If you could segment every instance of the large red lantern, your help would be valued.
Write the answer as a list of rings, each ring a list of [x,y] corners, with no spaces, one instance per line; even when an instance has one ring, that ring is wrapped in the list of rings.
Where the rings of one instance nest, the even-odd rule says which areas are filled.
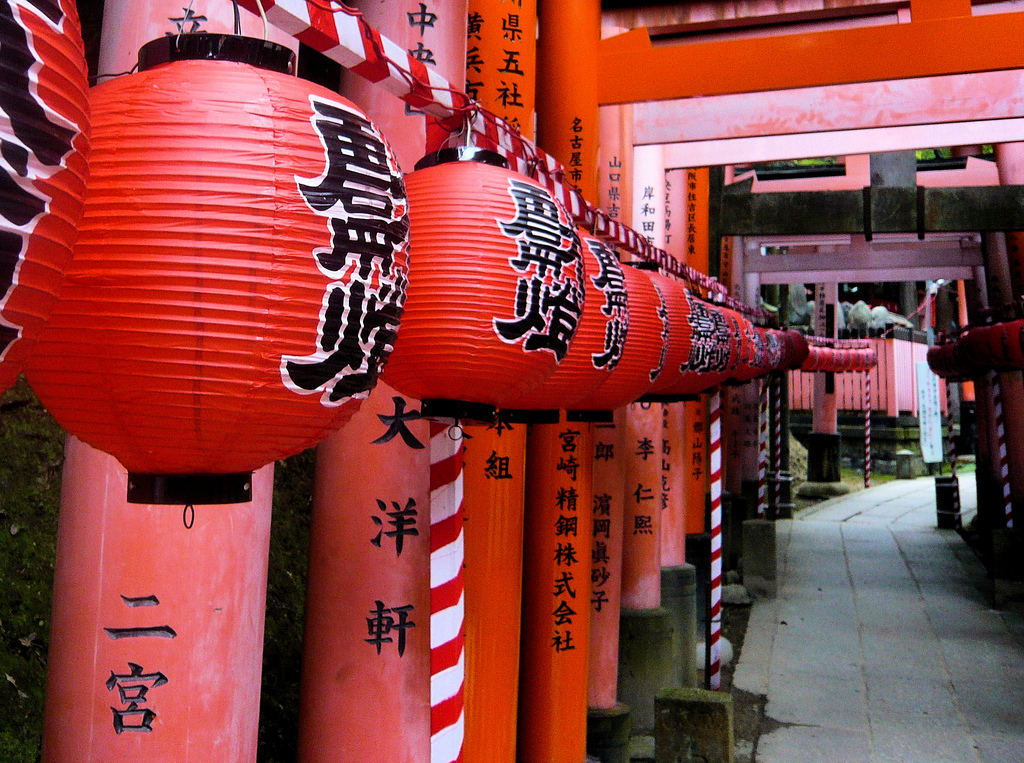
[[[698,394],[730,378],[738,368],[741,349],[742,317],[739,313],[717,305],[710,304],[696,298],[691,298],[688,320],[691,331],[690,353],[686,360],[682,378],[668,393],[682,396]]]
[[[39,327],[49,313],[70,255],[82,209],[89,140],[89,107],[87,95],[87,73],[76,6],[72,0],[36,0],[32,2],[5,2],[0,5],[0,111],[0,164],[5,172],[0,189],[0,393],[13,384],[31,351]]]
[[[507,404],[510,409],[536,410],[575,409],[577,401],[585,398],[597,389],[618,366],[623,354],[629,323],[629,313],[626,279],[616,251],[604,241],[581,231],[580,236],[585,263],[587,295],[575,337],[566,356],[548,379],[524,396]]]
[[[509,404],[543,382],[566,356],[580,320],[584,299],[584,266],[578,238],[567,210],[541,184],[505,168],[503,158],[492,152],[469,147],[444,150],[426,157],[406,179],[409,197],[412,253],[409,291],[402,331],[383,379],[397,390],[425,402],[431,412],[442,413],[448,400],[493,407]],[[470,415],[480,407],[455,406]]]
[[[659,313],[664,322],[666,334],[662,349],[663,355],[661,362],[662,370],[660,375],[649,391],[648,395],[659,395],[677,385],[682,378],[683,370],[688,359],[692,343],[692,329],[689,322],[690,306],[689,296],[682,284],[672,278],[653,272],[649,275],[661,301],[663,313]]]
[[[594,392],[576,403],[575,407],[582,410],[603,411],[612,410],[636,400],[651,389],[663,371],[669,333],[666,308],[648,273],[633,266],[623,267],[629,308],[629,324],[620,362],[608,379]]]
[[[407,282],[408,223],[403,178],[388,144],[360,110],[336,94],[290,75],[295,56],[284,47],[246,38],[203,34],[159,39],[140,50],[140,73],[112,80],[92,90],[93,154],[83,222],[67,282],[29,367],[29,380],[57,421],[84,441],[117,457],[131,472],[151,475],[243,473],[311,446],[346,422],[373,386],[395,340]]]

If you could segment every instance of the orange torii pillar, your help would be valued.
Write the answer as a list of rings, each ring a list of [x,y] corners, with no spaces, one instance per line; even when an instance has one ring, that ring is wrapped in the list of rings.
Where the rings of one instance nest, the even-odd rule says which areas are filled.
[[[593,475],[593,541],[591,577],[592,584],[587,753],[603,761],[626,760],[630,735],[629,708],[617,701],[620,605],[622,578],[623,517],[625,496],[624,451],[625,409],[615,410],[613,423],[596,424]]]
[[[48,662],[42,760],[58,762],[182,759],[254,760],[256,756],[273,474],[272,464],[253,474],[252,502],[228,505],[197,505],[183,514],[181,506],[128,504],[126,470],[112,457],[70,436],[66,442],[54,583],[52,634]]]
[[[54,762],[198,758],[251,761],[256,757],[273,478],[272,464],[254,473],[251,502],[225,505],[170,506],[127,503],[127,471],[113,458],[70,436],[65,445],[43,736],[43,760]],[[139,46],[151,39],[190,30],[196,20],[204,32],[232,33],[234,17],[228,4],[197,19],[183,19],[181,3],[170,0],[106,1],[100,55],[100,72],[123,72],[135,66]],[[245,34],[262,34],[261,25],[243,22]],[[275,32],[274,41],[297,46],[292,38]]]
[[[526,763],[581,763],[586,756],[587,697],[591,587],[592,525],[590,508],[593,499],[592,474],[594,443],[593,424],[562,421],[558,424],[530,425],[556,431],[554,437],[532,431],[528,435],[521,648],[517,762]]]
[[[673,664],[678,671],[677,686],[696,686],[696,568],[686,562],[687,483],[686,430],[684,419],[684,403],[662,405],[661,480],[661,606],[669,612],[672,628]]]
[[[661,451],[662,417],[660,403],[636,403],[627,407],[624,437],[625,508],[623,526],[623,564],[621,602],[618,695],[630,707],[634,733],[652,734],[655,726],[654,699],[660,688],[677,686],[678,666],[673,664],[672,631],[669,613],[661,605],[661,494],[662,474]]]
[[[419,405],[380,382],[345,428],[319,445],[314,490],[301,688],[298,760],[305,761],[392,760],[430,762],[430,540],[429,427],[420,415]]]
[[[812,431],[808,436],[808,481],[801,486],[798,492],[803,495],[820,497],[848,492],[841,481],[840,468],[840,445],[841,439],[838,428],[837,407],[834,372],[814,374]],[[838,283],[817,283],[815,298],[815,335],[834,339],[836,335],[836,321],[835,312],[838,308]]]
[[[465,759],[515,762],[519,664],[520,616],[518,605],[522,592],[522,559],[526,442],[526,424],[509,424],[504,416],[494,426],[468,426],[465,442],[465,512],[466,616]],[[486,108],[519,129],[523,136],[532,140],[536,89],[536,0],[510,3],[499,0],[470,0],[468,10],[465,67],[466,92]]]
[[[464,759],[514,763],[516,757],[516,722],[519,677],[520,603],[522,593],[524,496],[526,469],[525,461],[527,426],[499,421],[492,425],[466,425],[464,442],[465,620],[466,655]]]
[[[527,444],[527,480],[524,531],[524,563],[518,744],[518,760],[522,763],[580,763],[586,756],[586,741],[590,581],[583,570],[589,570],[590,532],[570,536],[558,535],[569,524],[587,525],[592,497],[593,429],[589,423],[531,424]],[[568,179],[590,200],[597,199],[597,50],[600,39],[600,0],[570,0],[540,5],[537,57],[537,144],[565,166]],[[569,567],[565,554],[570,545],[579,561]],[[575,512],[560,498],[574,494]],[[565,472],[572,464],[574,480]],[[579,523],[578,510],[583,512],[584,521]]]
[[[1018,233],[988,234],[986,239],[987,251],[986,271],[989,281],[988,293],[990,305],[997,308],[1018,302],[1024,294],[1024,234]],[[1003,402],[1007,443],[1018,442],[1024,437],[1024,385],[1021,371],[999,373]],[[1024,183],[1024,143],[997,144],[995,150],[1000,182],[1003,186]],[[1024,452],[1021,448],[1011,447],[1008,451],[1008,456],[1014,524],[1019,527],[1024,520]],[[991,260],[1005,258],[1009,278],[993,284],[993,271],[1001,271],[1003,266]],[[1015,552],[1019,553],[1023,547],[1018,530]],[[1003,238],[1004,245],[991,246]]]

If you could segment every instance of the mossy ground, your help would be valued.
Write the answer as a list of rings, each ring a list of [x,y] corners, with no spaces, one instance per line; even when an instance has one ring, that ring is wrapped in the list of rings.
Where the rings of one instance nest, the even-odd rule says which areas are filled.
[[[0,761],[7,763],[33,763],[40,754],[60,486],[65,434],[39,403],[23,379],[0,397],[0,675]],[[314,453],[312,449],[277,464],[275,475],[258,759],[270,763],[294,761],[297,736],[298,692],[300,670]]]

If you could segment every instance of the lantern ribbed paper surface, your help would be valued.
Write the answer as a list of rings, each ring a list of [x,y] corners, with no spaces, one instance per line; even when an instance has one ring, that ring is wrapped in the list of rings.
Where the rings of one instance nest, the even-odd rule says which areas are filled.
[[[584,266],[578,237],[568,214],[545,187],[526,177],[478,159],[491,153],[475,151],[472,160],[425,159],[443,162],[418,169],[406,178],[410,204],[411,250],[410,286],[402,330],[383,379],[406,395],[422,400],[451,400],[501,406],[519,398],[548,378],[566,355],[577,328],[584,302]]]
[[[658,379],[649,391],[649,394],[658,394],[673,387],[682,380],[682,366],[689,356],[692,343],[692,329],[689,322],[690,304],[688,295],[683,285],[674,279],[652,272],[650,278],[658,293],[664,307],[663,319],[667,322],[668,342],[663,346],[662,371]]]
[[[566,356],[549,378],[522,398],[508,403],[508,408],[533,410],[544,409],[573,409],[575,403],[592,393],[617,368],[623,352],[629,324],[628,302],[624,274],[616,252],[609,244],[581,231],[580,236],[585,265],[587,295],[576,335]]]
[[[0,101],[5,118],[0,121],[0,165],[4,169],[0,179],[0,393],[13,384],[31,351],[38,328],[49,314],[71,253],[81,214],[88,155],[89,114],[87,75],[80,29],[74,1],[41,0],[31,3],[0,3]]]
[[[626,265],[622,269],[625,277],[629,311],[629,327],[620,362],[608,379],[593,393],[575,404],[576,408],[586,410],[612,410],[635,400],[647,392],[658,379],[662,371],[662,362],[667,337],[665,328],[666,322],[659,313],[662,303],[648,273]]]
[[[29,368],[29,380],[56,419],[73,434],[118,458],[131,472],[165,474],[245,472],[311,446],[345,423],[371,389],[392,346],[407,283],[407,222],[403,179],[389,147],[363,113],[337,95],[297,78],[236,62],[186,60],[116,79],[93,89],[94,150],[81,234],[61,297]]]
[[[691,395],[702,392],[731,377],[739,366],[743,317],[734,311],[691,297],[688,319],[691,328],[690,353],[681,366],[682,379],[665,394]]]

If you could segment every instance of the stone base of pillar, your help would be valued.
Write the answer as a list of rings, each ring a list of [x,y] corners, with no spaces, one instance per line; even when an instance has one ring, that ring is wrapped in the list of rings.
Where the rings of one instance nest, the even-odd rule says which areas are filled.
[[[840,468],[841,438],[840,433],[830,433],[810,432],[807,437],[807,448],[808,454],[807,477],[808,482],[817,482],[822,483],[837,482],[841,480]]]
[[[779,473],[778,481],[779,489],[779,500],[776,506],[774,502],[776,477],[772,474],[768,479],[769,506],[768,519],[788,519],[792,518],[795,506],[792,500],[792,476],[787,470]]]
[[[622,609],[620,616],[620,640],[619,651],[618,698],[631,708],[631,720],[634,733],[641,734],[650,733],[655,724],[654,709],[654,698],[662,689],[672,687],[674,674],[671,619],[668,611],[661,607],[654,609],[635,610]]]
[[[806,482],[801,484],[797,491],[797,495],[802,498],[817,499],[825,499],[849,494],[852,490],[851,486],[839,481],[835,482]]]
[[[629,763],[629,744],[631,733],[631,719],[629,707],[620,703],[613,708],[607,709],[588,709],[587,736],[586,750],[588,755],[597,759],[603,763]]]
[[[776,565],[776,538],[775,525],[771,520],[752,519],[743,523],[743,582],[749,593],[756,598],[774,598],[777,592]]]
[[[1022,543],[1024,535],[1015,528],[994,528],[992,532],[992,573],[994,581],[994,598],[996,607],[1004,607],[1009,604],[1019,604],[1024,602],[1024,557],[1022,557]]]
[[[718,763],[732,763],[735,759],[733,721],[733,700],[729,693],[690,688],[663,691],[656,699],[657,724],[655,729],[656,763],[675,763],[679,761],[714,761]]]
[[[668,611],[672,628],[672,647],[676,681],[672,684],[677,687],[696,687],[696,664],[695,651],[697,640],[697,600],[696,596],[697,582],[696,568],[691,563],[678,566],[661,568],[661,594],[662,608]]]

